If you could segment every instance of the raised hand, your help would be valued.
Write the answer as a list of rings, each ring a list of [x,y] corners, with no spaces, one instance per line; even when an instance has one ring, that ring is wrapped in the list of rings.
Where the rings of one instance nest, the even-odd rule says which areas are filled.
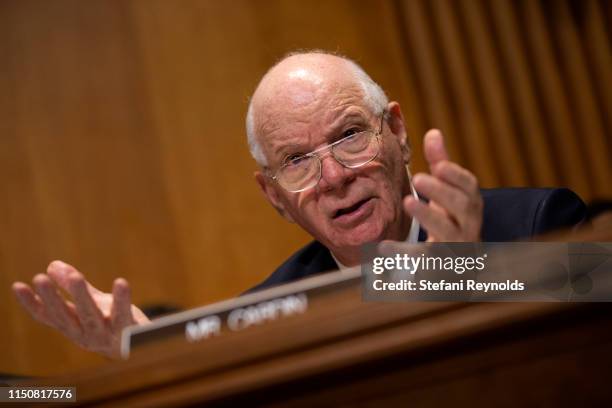
[[[119,358],[121,330],[129,325],[149,323],[149,320],[140,309],[130,303],[130,289],[127,281],[121,278],[114,280],[112,293],[101,292],[86,281],[83,275],[73,267],[61,261],[54,261],[48,266],[46,274],[38,274],[33,278],[32,287],[22,282],[15,282],[12,287],[17,298],[23,307],[38,321],[56,329],[78,345],[88,350],[100,353],[108,357]],[[59,293],[59,287],[69,294],[72,300],[68,300]]]
[[[419,194],[428,198],[430,202],[424,203],[411,196],[404,198],[404,210],[417,219],[421,225],[428,233],[428,242],[454,242],[467,241],[471,242],[480,241],[480,233],[482,222],[483,202],[476,177],[468,170],[449,160],[444,144],[443,134],[438,130],[434,129],[427,132],[424,138],[424,153],[430,169],[431,174],[419,173],[413,177],[413,185]]]

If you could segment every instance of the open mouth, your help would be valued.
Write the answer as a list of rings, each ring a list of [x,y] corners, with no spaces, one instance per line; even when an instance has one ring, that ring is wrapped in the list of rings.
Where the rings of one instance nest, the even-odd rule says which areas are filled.
[[[344,215],[350,214],[356,212],[365,204],[369,201],[370,201],[371,197],[360,201],[349,207],[337,210],[333,217],[335,219],[340,217]]]

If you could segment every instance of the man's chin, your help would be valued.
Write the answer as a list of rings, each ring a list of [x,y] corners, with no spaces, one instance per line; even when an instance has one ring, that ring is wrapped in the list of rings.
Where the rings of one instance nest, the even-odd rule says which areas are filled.
[[[344,230],[340,231],[335,234],[335,239],[332,239],[334,246],[345,247],[359,247],[365,244],[373,242],[378,242],[384,238],[384,229],[379,225],[374,225],[362,224],[349,230]]]

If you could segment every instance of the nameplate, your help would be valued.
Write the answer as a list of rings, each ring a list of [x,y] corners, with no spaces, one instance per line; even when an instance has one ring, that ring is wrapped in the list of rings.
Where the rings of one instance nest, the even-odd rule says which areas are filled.
[[[361,277],[359,267],[352,270],[327,273],[269,289],[197,308],[162,317],[144,325],[129,326],[122,332],[121,347],[122,358],[129,358],[130,352],[142,346],[166,341],[170,339],[181,339],[187,343],[193,343],[222,335],[226,333],[240,331],[307,312],[311,301],[325,292],[349,285],[360,285]]]

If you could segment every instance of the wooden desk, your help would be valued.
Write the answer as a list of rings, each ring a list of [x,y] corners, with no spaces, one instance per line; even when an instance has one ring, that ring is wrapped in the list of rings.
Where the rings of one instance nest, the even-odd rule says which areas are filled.
[[[212,406],[394,406],[602,406],[611,404],[612,330],[611,308],[609,304],[544,303],[442,303],[438,302],[362,303],[359,281],[350,280],[343,284],[321,292],[309,302],[308,312],[242,331],[230,333],[192,344],[178,342],[144,347],[127,361],[112,363],[95,371],[51,379],[45,383],[77,387],[77,405],[141,407],[148,406],[183,406],[208,404]],[[608,231],[594,236],[597,240],[611,240]]]

